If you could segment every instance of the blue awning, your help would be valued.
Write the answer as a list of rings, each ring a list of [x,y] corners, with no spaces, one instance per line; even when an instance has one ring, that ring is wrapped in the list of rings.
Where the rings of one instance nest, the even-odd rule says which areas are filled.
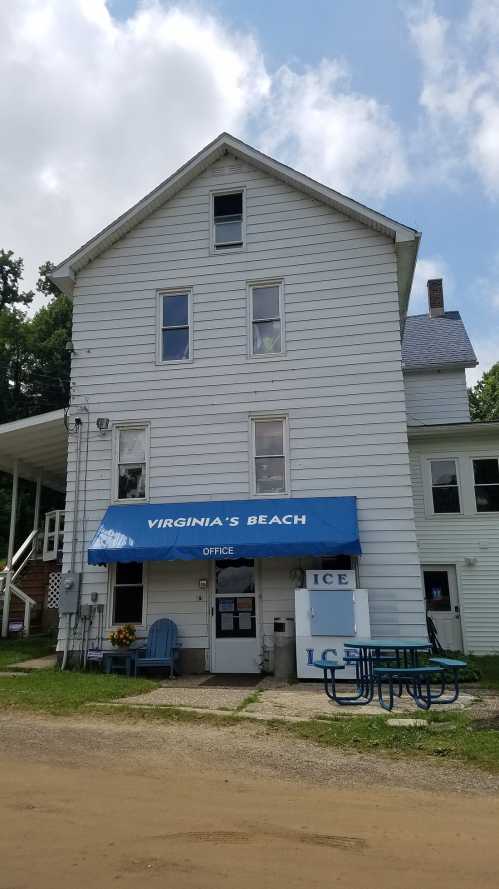
[[[298,498],[180,503],[115,505],[108,508],[88,550],[88,563],[95,565],[119,562],[168,560],[223,559],[310,555],[361,554],[359,539],[355,496],[326,498]]]

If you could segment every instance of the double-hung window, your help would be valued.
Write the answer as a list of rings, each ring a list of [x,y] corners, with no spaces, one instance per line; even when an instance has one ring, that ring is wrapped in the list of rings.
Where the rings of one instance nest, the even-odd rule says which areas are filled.
[[[147,495],[148,475],[148,426],[120,426],[115,428],[115,499],[126,501],[130,500],[145,499]]]
[[[437,514],[450,513],[460,513],[461,509],[458,475],[457,471],[456,460],[452,459],[439,459],[430,461],[433,512]]]
[[[473,460],[474,483],[476,512],[499,512],[499,460],[496,458],[481,458]]]
[[[115,568],[114,577],[113,602],[113,611],[112,620],[113,624],[121,624],[126,623],[139,624],[143,623],[143,564],[138,562],[130,563],[117,563]]]
[[[173,292],[160,292],[159,297],[160,331],[159,357],[162,362],[190,360],[191,356],[191,301],[192,297],[189,290],[181,290]]]
[[[287,480],[288,474],[286,452],[286,420],[283,416],[278,418],[253,418],[254,479],[254,489],[256,494],[272,494],[285,493],[287,489]]]
[[[251,335],[250,352],[255,356],[267,356],[283,353],[282,299],[282,283],[270,283],[250,286],[251,304]]]
[[[244,206],[243,191],[239,190],[235,192],[219,194],[213,194],[212,206],[213,218],[213,230],[212,245],[214,250],[239,248],[243,246],[244,238]]]

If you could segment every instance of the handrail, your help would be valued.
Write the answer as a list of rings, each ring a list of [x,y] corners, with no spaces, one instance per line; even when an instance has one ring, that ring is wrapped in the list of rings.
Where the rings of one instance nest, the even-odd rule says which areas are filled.
[[[10,588],[13,593],[26,604],[30,603],[30,606],[35,606],[37,602],[21,590],[14,584],[11,582]]]
[[[28,553],[22,562],[15,570],[11,575],[11,585],[23,570],[26,565],[30,560],[33,552],[33,547]]]
[[[39,532],[38,533],[38,529],[34,529],[28,536],[13,556],[11,561],[10,568],[14,567],[16,563],[25,550],[28,545],[32,542]]]
[[[6,594],[8,599],[8,611],[10,604],[10,594],[14,595],[23,602],[25,607],[24,614],[24,634],[29,636],[31,616],[31,608],[36,605],[36,601],[15,585],[14,581],[22,571],[31,557],[35,549],[35,542],[39,532],[38,528],[31,531],[31,532],[13,556],[10,562],[0,572],[0,577],[4,580],[3,587],[3,607],[5,610],[5,600]],[[19,566],[13,570],[17,563],[25,552],[29,546],[28,552]],[[2,623],[4,624],[5,618],[5,614]]]

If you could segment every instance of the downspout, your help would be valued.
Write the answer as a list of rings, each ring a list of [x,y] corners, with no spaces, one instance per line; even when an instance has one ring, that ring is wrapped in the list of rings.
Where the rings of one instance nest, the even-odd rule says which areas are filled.
[[[80,472],[81,438],[81,417],[75,417],[75,431],[77,435],[76,452],[76,472],[74,494],[73,519],[71,537],[70,562],[70,572],[74,572],[76,557],[75,549],[76,545],[77,525],[78,520],[79,504]],[[66,632],[64,645],[63,656],[60,669],[64,671],[67,665],[71,627],[71,614],[68,613],[66,617]]]

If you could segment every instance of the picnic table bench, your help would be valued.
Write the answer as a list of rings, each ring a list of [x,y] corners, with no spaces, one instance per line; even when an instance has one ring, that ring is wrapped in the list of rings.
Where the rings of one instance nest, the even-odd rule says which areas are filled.
[[[408,639],[360,639],[345,643],[345,659],[343,663],[336,657],[325,657],[330,653],[336,653],[331,649],[325,649],[321,658],[313,662],[315,666],[323,671],[325,692],[328,697],[339,705],[365,705],[371,703],[376,687],[380,706],[389,711],[393,708],[395,695],[401,697],[404,689],[419,708],[427,710],[434,704],[450,704],[455,702],[459,695],[459,671],[467,666],[465,661],[446,657],[432,657],[425,663],[419,663],[419,654],[432,652],[428,640]],[[336,673],[353,664],[356,669],[356,694],[339,694],[336,683]],[[453,690],[450,696],[444,697],[447,683],[446,676],[449,672],[452,677]],[[432,691],[431,682],[439,678],[439,691]],[[382,687],[388,684],[388,700]]]

